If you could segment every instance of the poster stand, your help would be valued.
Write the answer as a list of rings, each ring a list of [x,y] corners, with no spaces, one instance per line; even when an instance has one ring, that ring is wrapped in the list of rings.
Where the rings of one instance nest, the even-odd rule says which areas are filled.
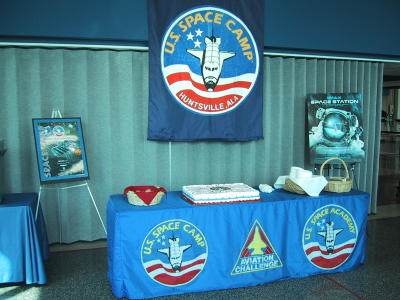
[[[57,186],[51,187],[44,185],[40,184],[39,188],[38,197],[35,214],[35,220],[37,220],[38,212],[39,207],[42,194],[42,190],[50,189],[57,190],[57,196],[58,204],[60,201],[60,191],[68,189],[82,187],[86,186],[88,192],[91,198],[91,200],[94,206],[106,236],[107,236],[107,232],[102,218],[100,214],[96,203],[93,195],[90,188],[87,180],[85,180],[85,182],[81,184],[77,184],[63,187],[59,187]],[[51,118],[63,118],[59,109],[53,109],[52,111]],[[62,241],[62,227],[61,221],[59,222],[60,230],[59,228],[60,240],[60,244]],[[61,220],[61,214],[60,205],[58,205],[59,215],[59,220]]]
[[[53,189],[57,190],[57,197],[58,203],[60,200],[60,191],[68,189],[81,187],[86,186],[87,189],[100,221],[104,231],[107,236],[107,232],[104,223],[100,214],[98,208],[91,190],[87,181],[84,182],[86,183],[73,185],[72,186],[58,187],[49,187],[42,185],[40,185],[39,189],[37,205],[36,207],[35,220],[37,219],[38,211],[39,206],[42,193],[42,190],[47,189]],[[59,208],[59,220],[61,216],[61,212]],[[61,240],[61,228],[60,229],[60,242]],[[61,222],[60,221],[60,225],[61,227]]]
[[[358,183],[357,183],[355,170],[356,166],[359,162],[351,162],[349,163],[348,164],[348,169],[350,178],[353,180],[353,184],[358,191]],[[328,175],[333,174],[334,170],[338,170],[342,169],[342,165],[340,164],[330,163],[332,164],[328,164],[329,166],[329,171]],[[314,174],[320,175],[320,168],[322,164],[323,163],[319,164],[315,163],[314,166]],[[334,166],[339,166],[337,167]]]

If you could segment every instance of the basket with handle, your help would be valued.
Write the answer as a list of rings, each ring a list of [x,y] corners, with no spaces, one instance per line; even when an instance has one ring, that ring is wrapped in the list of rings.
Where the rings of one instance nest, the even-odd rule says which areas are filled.
[[[323,171],[326,164],[334,160],[338,160],[344,165],[345,173],[346,171],[346,175],[345,177],[339,176],[334,177],[326,178],[328,182],[324,189],[326,191],[333,192],[337,193],[348,192],[351,190],[353,183],[352,179],[349,176],[349,174],[347,166],[345,162],[341,159],[337,157],[333,157],[333,158],[328,159],[321,165],[320,170],[320,175],[323,176]]]
[[[298,185],[289,178],[286,178],[285,183],[283,186],[283,189],[287,191],[299,194],[306,194],[304,190]]]

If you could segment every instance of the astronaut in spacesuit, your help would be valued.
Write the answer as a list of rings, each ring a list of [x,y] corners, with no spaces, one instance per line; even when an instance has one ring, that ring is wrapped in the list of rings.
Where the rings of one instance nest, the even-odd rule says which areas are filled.
[[[320,120],[317,126],[312,127],[309,133],[309,142],[310,148],[320,144],[330,147],[335,147],[339,146],[353,148],[359,150],[364,147],[364,142],[359,138],[363,131],[359,123],[357,116],[351,112],[334,108],[319,108],[316,112],[316,118]]]

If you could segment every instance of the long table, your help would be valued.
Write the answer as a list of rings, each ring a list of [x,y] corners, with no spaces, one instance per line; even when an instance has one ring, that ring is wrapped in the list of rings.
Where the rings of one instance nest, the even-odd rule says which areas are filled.
[[[40,206],[37,219],[35,222],[35,212],[37,201],[37,193],[18,193],[16,194],[7,194],[2,197],[2,201],[0,205],[0,283],[17,283],[24,282],[27,284],[45,284],[47,280],[44,265],[44,260],[47,259],[49,251],[47,235],[44,218]]]
[[[108,276],[114,296],[136,299],[168,295],[257,285],[285,278],[295,278],[324,273],[342,272],[353,269],[364,262],[366,255],[366,229],[368,208],[370,197],[367,193],[356,191],[340,194],[324,192],[318,197],[310,197],[291,193],[281,190],[276,190],[270,194],[262,193],[260,202],[196,206],[183,201],[181,192],[168,192],[160,204],[149,207],[131,206],[123,195],[110,195],[107,206],[108,250]]]

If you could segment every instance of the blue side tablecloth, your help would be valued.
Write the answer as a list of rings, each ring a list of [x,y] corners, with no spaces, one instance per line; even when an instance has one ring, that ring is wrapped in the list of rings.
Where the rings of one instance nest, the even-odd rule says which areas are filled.
[[[322,273],[342,272],[353,269],[364,262],[366,253],[366,229],[368,208],[370,197],[367,193],[356,191],[341,194],[331,193],[323,193],[318,197],[310,197],[277,190],[269,194],[263,194],[260,202],[196,206],[183,201],[181,192],[168,192],[159,205],[144,207],[130,205],[124,195],[110,195],[107,208],[108,250],[108,276],[114,296],[134,299],[201,291],[241,287],[266,283],[281,279],[302,277]]]
[[[35,222],[35,214],[38,197],[36,193],[20,193],[16,194],[7,194],[2,197],[2,201],[0,205],[0,283],[11,283],[24,282],[27,284],[44,284],[47,282],[43,260],[47,259],[49,253],[47,233],[43,216],[40,206],[37,219]]]

